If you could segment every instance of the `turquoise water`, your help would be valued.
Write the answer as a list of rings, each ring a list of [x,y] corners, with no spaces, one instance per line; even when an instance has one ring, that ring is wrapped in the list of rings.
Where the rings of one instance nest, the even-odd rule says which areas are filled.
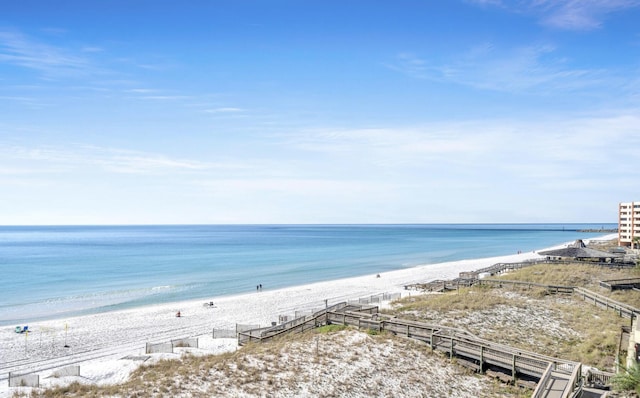
[[[440,224],[436,225],[242,225],[226,226],[212,225],[166,226],[84,226],[0,227],[0,270],[3,282],[0,291],[0,325],[17,324],[23,321],[92,313],[188,299],[205,298],[255,291],[256,285],[261,283],[265,290],[320,281],[384,272],[425,264],[510,254],[538,249],[577,239],[603,235],[576,231],[589,228],[616,228],[614,224]]]

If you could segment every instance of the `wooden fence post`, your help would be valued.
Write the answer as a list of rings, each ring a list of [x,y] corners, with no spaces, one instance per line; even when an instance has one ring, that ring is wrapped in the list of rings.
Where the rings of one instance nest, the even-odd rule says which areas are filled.
[[[512,379],[515,385],[516,377],[516,354],[513,354],[512,369]]]
[[[453,347],[454,346],[453,337],[451,337],[450,340],[450,359],[454,358],[453,357],[454,350]]]
[[[483,372],[484,362],[484,347],[482,344],[480,347],[480,367],[479,372],[481,373],[485,373]]]

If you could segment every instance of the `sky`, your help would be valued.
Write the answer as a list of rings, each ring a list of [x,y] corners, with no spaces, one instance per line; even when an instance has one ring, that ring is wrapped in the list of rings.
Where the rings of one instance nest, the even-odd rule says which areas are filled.
[[[392,1],[194,0],[187,2],[160,0],[63,1],[0,0],[0,225],[131,224],[452,223],[617,222],[617,203],[640,200],[640,0],[398,0]]]

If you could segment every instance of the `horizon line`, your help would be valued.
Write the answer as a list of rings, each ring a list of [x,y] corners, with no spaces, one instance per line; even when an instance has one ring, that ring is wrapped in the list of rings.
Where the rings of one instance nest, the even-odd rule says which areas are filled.
[[[5,227],[141,227],[164,226],[381,226],[404,225],[408,226],[427,225],[578,225],[585,224],[598,225],[596,224],[618,225],[617,221],[615,222],[435,222],[431,223],[427,222],[405,223],[407,222],[371,223],[168,223],[146,224],[142,223],[122,224],[6,224],[8,225],[0,224],[0,228]]]

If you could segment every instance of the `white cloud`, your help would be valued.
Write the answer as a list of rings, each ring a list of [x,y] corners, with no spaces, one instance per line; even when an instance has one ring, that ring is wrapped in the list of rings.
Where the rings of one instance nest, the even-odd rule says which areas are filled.
[[[502,0],[467,0],[468,3],[477,4],[483,6],[491,5],[492,6],[502,6]]]
[[[65,215],[90,214],[95,206],[106,209],[104,219],[90,219],[96,223],[113,222],[115,216],[124,223],[155,222],[484,222],[607,221],[617,202],[635,194],[634,181],[640,180],[640,169],[629,167],[640,144],[640,111],[631,109],[598,116],[533,120],[481,120],[434,123],[402,128],[318,129],[268,136],[253,149],[248,141],[239,152],[227,153],[224,160],[217,151],[202,159],[189,159],[174,155],[83,145],[24,147],[0,145],[0,178],[7,186],[2,195],[12,208],[24,208],[24,213],[4,214],[19,223],[32,209],[22,204],[26,198],[47,197],[55,193],[61,216],[48,222],[69,222]],[[581,214],[597,207],[605,207],[595,216]],[[117,198],[109,198],[109,192],[117,192]]]
[[[222,179],[196,181],[195,183],[207,188],[209,192],[232,197],[259,195],[271,193],[299,196],[335,196],[338,191],[343,196],[352,196],[356,193],[370,193],[375,192],[379,193],[392,187],[394,185],[368,182],[359,180],[316,178],[253,178],[231,179],[220,178]]]
[[[531,4],[535,11],[539,11],[542,15],[543,23],[557,28],[579,30],[588,30],[600,27],[608,14],[640,6],[640,1],[635,0],[554,0],[536,0]]]
[[[47,165],[47,167],[53,167],[69,172],[73,170],[86,170],[95,167],[107,172],[140,174],[165,173],[170,170],[177,171],[188,171],[201,170],[221,166],[211,163],[207,163],[189,160],[172,158],[162,155],[137,151],[82,145],[72,145],[64,148],[51,146],[30,148],[14,146],[0,149],[0,153],[5,161],[10,160],[24,161],[31,165]]]
[[[469,2],[483,6],[496,6],[516,12],[534,15],[544,24],[558,29],[575,30],[592,30],[601,27],[609,14],[635,8],[640,6],[640,0],[523,0],[515,1],[493,0],[469,0]]]
[[[507,179],[521,179],[534,182],[553,176],[559,180],[569,180],[575,176],[591,174],[591,178],[603,185],[612,174],[633,172],[618,159],[629,159],[640,146],[640,137],[636,134],[640,129],[640,118],[631,110],[618,115],[542,121],[479,120],[466,122],[433,124],[409,129],[375,129],[308,131],[292,136],[288,144],[300,150],[325,153],[336,165],[350,165],[344,174],[349,175],[349,170],[368,170],[373,173],[388,173],[397,178],[415,179],[421,172],[438,170],[451,181],[466,181],[468,173],[478,175],[481,179],[490,181],[496,173]]]
[[[331,130],[313,130],[291,135],[289,144],[306,151],[327,153],[332,155],[348,157],[356,162],[360,160],[375,159],[378,164],[388,166],[394,164],[403,165],[408,163],[436,161],[446,158],[453,162],[473,156],[478,156],[485,152],[488,144],[493,138],[489,136],[481,136],[477,134],[469,134],[473,127],[464,123],[447,123],[415,128],[373,129]]]
[[[145,96],[139,97],[139,98],[147,100],[162,101],[178,101],[188,99],[192,98],[191,97],[183,95],[147,95],[149,96]]]
[[[399,54],[396,63],[387,67],[412,77],[437,81],[449,82],[481,89],[508,92],[544,93],[560,90],[573,90],[597,87],[612,79],[605,70],[571,68],[566,59],[556,55],[556,47],[544,44],[521,47],[504,51],[489,43],[484,43],[458,55],[455,59],[437,64],[420,59],[415,54],[408,59],[406,54]]]
[[[411,77],[421,79],[429,77],[432,73],[429,69],[425,60],[421,59],[415,53],[401,53],[396,56],[396,62],[385,64],[385,66],[390,69],[402,73]]]
[[[0,102],[5,101],[11,104],[20,104],[32,108],[36,109],[45,107],[49,105],[49,104],[45,102],[41,99],[35,97],[19,96],[0,96]]]
[[[159,90],[154,89],[142,88],[135,88],[131,89],[125,90],[126,92],[131,93],[140,94],[144,94],[155,93],[159,91]]]
[[[86,46],[81,49],[83,52],[94,53],[103,52],[104,50],[103,48],[92,46]]]
[[[0,166],[0,175],[20,176],[21,175],[47,174],[56,173],[62,171],[49,168],[26,168],[4,167]]]
[[[205,113],[215,113],[213,114],[222,113],[234,113],[243,112],[243,109],[239,108],[231,107],[218,107],[220,108],[216,108],[204,110]]]
[[[87,59],[78,56],[64,49],[36,41],[18,32],[6,31],[0,31],[0,63],[7,63],[39,71],[47,77],[68,76],[79,73],[83,73],[90,69],[90,63]]]

